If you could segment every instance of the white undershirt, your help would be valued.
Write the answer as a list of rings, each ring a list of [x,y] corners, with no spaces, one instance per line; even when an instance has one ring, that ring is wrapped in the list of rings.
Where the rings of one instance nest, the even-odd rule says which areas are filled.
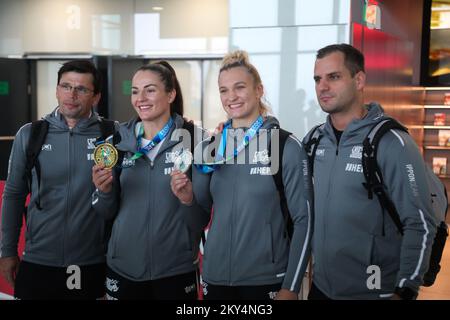
[[[156,157],[161,146],[164,142],[166,140],[167,136],[152,149],[145,155],[153,162]],[[143,137],[142,137],[140,145],[140,147],[143,147],[147,145],[151,140],[146,139]],[[138,123],[135,128],[135,133],[137,137],[138,134],[140,129],[141,123]]]

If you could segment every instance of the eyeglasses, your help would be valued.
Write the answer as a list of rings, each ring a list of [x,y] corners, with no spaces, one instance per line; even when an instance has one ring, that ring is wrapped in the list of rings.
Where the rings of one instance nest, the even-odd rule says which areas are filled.
[[[66,93],[70,93],[72,90],[73,89],[75,94],[80,95],[87,95],[92,92],[94,92],[94,91],[85,87],[81,86],[74,87],[69,84],[65,83],[61,84],[58,84],[59,89],[60,88],[62,92]]]

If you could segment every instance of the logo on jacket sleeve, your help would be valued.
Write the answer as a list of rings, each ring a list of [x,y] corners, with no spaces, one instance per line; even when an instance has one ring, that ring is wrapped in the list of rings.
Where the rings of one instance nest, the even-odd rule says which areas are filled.
[[[362,159],[362,155],[363,147],[361,146],[354,146],[352,149],[350,156],[350,158],[361,159]]]

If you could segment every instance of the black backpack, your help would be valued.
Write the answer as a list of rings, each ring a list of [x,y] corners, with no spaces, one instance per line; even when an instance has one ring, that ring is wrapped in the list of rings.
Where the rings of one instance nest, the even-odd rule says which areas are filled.
[[[279,193],[281,210],[282,210],[283,218],[285,225],[285,237],[288,237],[289,241],[292,237],[293,231],[293,222],[288,208],[283,181],[282,180],[283,169],[282,162],[284,149],[286,142],[288,138],[292,133],[280,128],[276,127],[279,131],[279,166],[278,170],[276,174],[272,176],[278,192]],[[271,145],[269,145],[269,159],[270,157]]]
[[[38,157],[41,151],[48,132],[49,124],[47,121],[42,119],[42,120],[33,121],[31,124],[31,128],[26,151],[26,159],[24,179],[28,182],[30,191],[31,191],[32,181],[32,169],[35,168],[37,178],[38,190],[40,190],[40,186],[41,168],[38,159]],[[104,140],[109,136],[113,135],[114,144],[118,143],[120,139],[120,135],[115,131],[115,121],[100,118],[99,123],[100,124],[101,136],[96,141]],[[38,210],[42,210],[40,203],[40,196],[39,192],[35,203]],[[25,208],[25,219],[26,215],[27,208]]]
[[[376,160],[379,142],[385,133],[393,129],[409,132],[407,129],[395,120],[390,118],[382,121],[375,125],[369,132],[363,142],[362,159],[363,173],[366,181],[362,184],[367,190],[369,199],[373,199],[373,194],[376,194],[381,207],[387,211],[397,228],[399,233],[403,236],[403,226],[394,204],[387,194],[383,186],[383,178],[379,167]],[[447,192],[445,186],[426,164],[425,170],[430,192],[430,199],[436,221],[438,222],[436,235],[434,239],[428,269],[424,276],[423,281],[424,286],[432,286],[440,269],[440,262],[448,233],[448,228],[445,219],[448,206]],[[315,127],[311,132],[305,147],[309,156],[311,172],[313,167],[316,151],[322,137],[317,128],[323,128],[324,123]]]

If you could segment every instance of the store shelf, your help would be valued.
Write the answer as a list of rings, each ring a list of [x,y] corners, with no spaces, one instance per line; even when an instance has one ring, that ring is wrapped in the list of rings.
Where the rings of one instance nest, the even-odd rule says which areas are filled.
[[[440,178],[445,179],[450,179],[450,175],[436,175]]]
[[[437,146],[431,145],[429,146],[424,146],[424,149],[429,150],[450,150],[450,146]]]
[[[425,90],[428,91],[450,91],[450,87],[425,87]]]
[[[426,105],[425,104],[424,109],[450,109],[450,105]]]
[[[423,128],[426,129],[438,130],[441,129],[450,129],[450,125],[446,126],[440,126],[428,125],[424,125]]]

